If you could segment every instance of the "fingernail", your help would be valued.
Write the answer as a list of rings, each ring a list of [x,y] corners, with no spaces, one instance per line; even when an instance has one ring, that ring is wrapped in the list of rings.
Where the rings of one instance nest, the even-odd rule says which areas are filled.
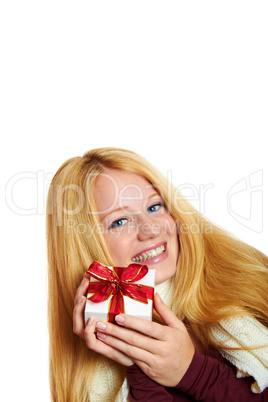
[[[97,332],[97,337],[103,339],[107,338],[105,337],[107,336],[103,333]]]
[[[83,298],[83,296],[81,296],[78,301],[77,304],[80,304],[82,302]]]
[[[117,315],[115,318],[116,321],[120,323],[122,323],[126,320],[125,319],[122,315]]]
[[[104,323],[100,322],[97,323],[97,328],[102,330],[106,329],[106,325]]]
[[[91,317],[90,317],[87,324],[89,326],[91,326],[93,322],[93,318]]]
[[[158,294],[160,293],[156,293],[157,296],[162,303],[162,299],[160,295]]]

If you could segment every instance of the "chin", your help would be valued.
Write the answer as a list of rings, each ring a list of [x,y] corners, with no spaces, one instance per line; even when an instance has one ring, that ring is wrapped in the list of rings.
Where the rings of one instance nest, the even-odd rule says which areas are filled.
[[[155,281],[155,285],[161,284],[162,283],[169,279],[173,276],[175,272],[170,275],[158,275],[158,273],[156,270]]]

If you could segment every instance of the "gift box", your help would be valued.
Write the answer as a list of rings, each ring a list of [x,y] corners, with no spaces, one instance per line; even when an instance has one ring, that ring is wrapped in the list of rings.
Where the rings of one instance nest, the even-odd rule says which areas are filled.
[[[90,317],[94,317],[98,321],[102,320],[111,322],[115,322],[115,317],[117,314],[124,313],[143,319],[152,320],[153,299],[155,279],[155,270],[149,270],[146,265],[136,264],[130,264],[127,268],[117,267],[108,267],[103,265],[98,262],[93,262],[86,273],[90,276],[90,282],[87,293],[87,299],[84,314],[86,323]]]

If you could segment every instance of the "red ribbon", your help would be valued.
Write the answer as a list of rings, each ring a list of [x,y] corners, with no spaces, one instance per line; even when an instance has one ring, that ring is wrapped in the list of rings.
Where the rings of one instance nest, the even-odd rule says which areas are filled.
[[[134,264],[130,264],[127,268],[115,267],[112,270],[103,265],[98,262],[93,262],[86,273],[99,281],[97,282],[91,280],[88,289],[88,294],[94,293],[91,297],[87,296],[88,300],[97,303],[105,301],[112,295],[109,306],[107,322],[115,322],[115,315],[125,312],[123,295],[127,296],[140,302],[148,304],[148,299],[153,299],[154,289],[153,287],[139,284],[131,283],[142,279],[148,272],[148,268],[146,265]]]

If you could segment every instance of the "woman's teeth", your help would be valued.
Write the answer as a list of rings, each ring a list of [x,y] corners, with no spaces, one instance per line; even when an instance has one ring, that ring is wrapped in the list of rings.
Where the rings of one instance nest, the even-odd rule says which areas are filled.
[[[134,262],[143,262],[150,259],[155,257],[161,254],[165,251],[165,246],[163,245],[160,246],[154,249],[152,249],[143,253],[142,254],[137,256],[138,257],[133,257],[131,260]]]

